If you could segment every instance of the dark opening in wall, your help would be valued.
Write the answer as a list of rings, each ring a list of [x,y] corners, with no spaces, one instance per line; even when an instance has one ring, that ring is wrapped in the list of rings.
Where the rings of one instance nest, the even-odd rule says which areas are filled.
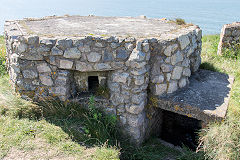
[[[163,119],[162,126],[161,139],[162,139],[176,146],[180,146],[182,147],[184,145],[193,150],[197,150],[196,149],[198,145],[198,135],[197,133],[201,128],[202,123],[199,120],[185,116],[179,114],[164,110],[163,113]]]
[[[88,79],[88,88],[89,92],[96,92],[96,91],[99,86],[99,81],[98,76],[89,76]]]

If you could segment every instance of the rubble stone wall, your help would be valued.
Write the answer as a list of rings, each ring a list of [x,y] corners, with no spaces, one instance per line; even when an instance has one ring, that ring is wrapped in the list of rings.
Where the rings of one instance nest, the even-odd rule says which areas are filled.
[[[194,26],[187,27],[175,33],[170,33],[160,38],[154,38],[114,37],[96,37],[92,36],[80,37],[56,37],[52,38],[46,37],[40,37],[36,35],[20,35],[15,22],[10,22],[5,24],[5,32],[7,51],[8,68],[11,81],[15,90],[21,94],[23,98],[30,98],[35,99],[51,97],[56,97],[63,101],[73,98],[77,93],[88,89],[87,82],[87,77],[93,75],[99,77],[100,83],[106,84],[110,91],[110,96],[109,100],[103,103],[105,108],[109,112],[114,113],[118,117],[120,125],[125,133],[130,136],[133,142],[140,144],[150,131],[149,126],[155,122],[160,122],[162,118],[152,116],[157,118],[152,118],[148,115],[155,114],[147,107],[149,95],[152,94],[161,96],[165,94],[172,93],[178,89],[187,85],[189,76],[198,69],[201,62],[200,54],[201,50],[201,31],[198,27]]]
[[[180,35],[178,37],[168,40],[156,41],[149,44],[152,49],[150,61],[151,70],[150,75],[150,82],[151,92],[155,95],[163,96],[174,92],[180,88],[184,87],[189,83],[188,79],[191,75],[191,73],[197,71],[201,62],[201,56],[200,58],[201,50],[201,33],[198,33],[195,31]]]
[[[231,24],[228,24],[224,25],[221,31],[220,40],[218,47],[218,53],[216,54],[220,55],[223,54],[223,50],[226,49],[235,49],[235,47],[239,46],[240,42],[240,22],[235,22]]]

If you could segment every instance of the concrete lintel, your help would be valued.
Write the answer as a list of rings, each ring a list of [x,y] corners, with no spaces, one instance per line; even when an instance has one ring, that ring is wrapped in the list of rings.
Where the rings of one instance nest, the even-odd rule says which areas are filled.
[[[234,77],[227,75],[222,73],[205,70],[200,70],[193,75],[192,75],[190,79],[190,83],[189,87],[186,87],[178,91],[173,94],[168,95],[164,97],[157,97],[157,107],[183,115],[201,120],[207,123],[211,121],[219,121],[225,118],[227,112],[230,96],[230,92],[234,81]]]

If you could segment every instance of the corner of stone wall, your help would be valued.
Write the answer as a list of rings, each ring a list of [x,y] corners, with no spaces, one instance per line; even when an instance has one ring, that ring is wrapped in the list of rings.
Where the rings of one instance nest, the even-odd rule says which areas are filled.
[[[240,24],[239,22],[235,22],[231,24],[226,24],[222,27],[220,36],[220,40],[219,42],[217,54],[220,55],[224,54],[223,53],[223,50],[226,49],[232,49],[236,47],[234,46],[240,42]]]
[[[120,125],[123,129],[125,134],[126,135],[130,136],[130,141],[135,144],[141,144],[145,138],[146,126],[146,114],[144,109],[147,103],[147,91],[149,79],[149,67],[148,62],[150,57],[150,53],[149,44],[148,40],[138,40],[135,45],[136,47],[132,49],[131,53],[128,59],[125,63],[126,67],[120,70],[113,71],[111,78],[109,87],[111,92],[111,99],[110,97],[111,102],[116,108],[117,112],[117,116],[119,120]]]
[[[150,77],[148,97],[148,103],[145,108],[146,119],[147,123],[147,131],[145,134],[145,138],[147,138],[151,135],[155,135],[159,136],[161,134],[162,114],[162,109],[157,108],[158,102],[158,97],[165,96],[169,94],[173,93],[179,89],[187,86],[189,82],[188,78],[190,77],[192,73],[197,71],[200,65],[201,61],[201,56],[200,58],[201,50],[201,45],[202,31],[198,28],[196,28],[190,32],[183,33],[170,36],[169,40],[153,39],[149,41],[150,43],[151,57],[149,62],[150,68]]]
[[[167,94],[170,94],[176,91],[180,88],[186,87],[188,83],[188,79],[192,73],[197,71],[201,63],[201,38],[202,34],[200,29],[197,29],[187,34],[181,34],[174,38],[169,40],[155,41],[150,44],[152,52],[151,53],[151,60],[150,58],[151,63],[150,84],[151,91],[154,95],[163,96]]]

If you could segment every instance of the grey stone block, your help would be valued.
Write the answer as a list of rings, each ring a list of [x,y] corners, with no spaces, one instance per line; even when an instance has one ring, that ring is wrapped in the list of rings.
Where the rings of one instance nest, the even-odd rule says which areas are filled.
[[[67,48],[64,52],[64,53],[63,57],[68,58],[75,59],[79,59],[81,56],[81,52],[76,48],[78,47],[73,47],[75,48]]]

